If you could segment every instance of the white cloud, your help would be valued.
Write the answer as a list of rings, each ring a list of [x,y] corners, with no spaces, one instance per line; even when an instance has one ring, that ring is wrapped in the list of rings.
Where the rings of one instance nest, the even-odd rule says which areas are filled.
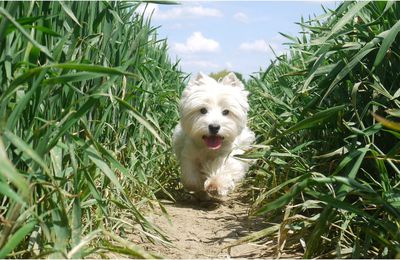
[[[254,40],[256,41],[248,42],[244,42],[240,44],[239,49],[245,51],[250,51],[263,52],[267,52],[270,50],[268,44],[263,40]]]
[[[244,42],[240,44],[239,49],[239,50],[249,52],[261,52],[265,53],[272,54],[272,52],[271,47],[277,55],[283,54],[284,49],[280,41],[274,37],[271,41],[261,40],[256,40],[248,42]]]
[[[164,10],[161,10],[157,4],[148,4],[145,12],[146,16],[148,16],[153,13],[152,19],[164,20],[181,19],[185,19],[205,17],[221,17],[222,13],[218,9],[212,8],[207,8],[200,5],[192,6],[188,6],[176,7]],[[142,13],[147,5],[140,5],[136,12]]]
[[[202,33],[200,32],[194,32],[186,41],[185,43],[175,43],[173,47],[174,50],[179,53],[188,53],[209,52],[214,52],[218,51],[220,47],[219,42],[215,41],[215,40],[204,37]]]
[[[218,9],[210,8],[205,8],[201,6],[196,6],[192,7],[188,7],[182,8],[182,13],[186,13],[185,12],[189,15],[192,15],[206,17],[221,17],[222,15],[222,14]]]
[[[235,20],[236,20],[243,23],[248,23],[249,18],[248,17],[245,13],[239,12],[235,14],[233,15],[235,16],[233,16]]]

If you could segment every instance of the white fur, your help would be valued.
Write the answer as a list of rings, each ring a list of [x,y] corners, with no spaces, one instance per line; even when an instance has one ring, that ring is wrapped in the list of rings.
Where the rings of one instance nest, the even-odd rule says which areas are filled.
[[[233,72],[229,74],[219,82],[201,73],[195,78],[190,80],[182,95],[180,103],[180,122],[175,128],[173,136],[174,150],[180,164],[182,174],[181,179],[185,188],[198,194],[224,196],[234,189],[236,183],[242,179],[249,167],[250,161],[241,160],[233,157],[234,155],[243,154],[255,140],[254,134],[247,126],[247,114],[249,107],[247,100],[248,92],[244,90],[243,84],[237,78]],[[220,149],[210,149],[203,140],[203,136],[209,135],[209,124],[217,124],[221,127],[218,134],[224,138]],[[199,112],[203,108],[207,109],[206,115]],[[229,110],[229,115],[223,115],[223,110]]]

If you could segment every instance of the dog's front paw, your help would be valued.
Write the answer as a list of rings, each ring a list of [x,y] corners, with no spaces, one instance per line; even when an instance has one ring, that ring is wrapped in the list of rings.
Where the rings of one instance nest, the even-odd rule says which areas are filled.
[[[210,177],[205,181],[204,186],[205,191],[211,195],[212,196],[226,196],[234,187],[234,183],[232,179],[221,176],[216,175]]]

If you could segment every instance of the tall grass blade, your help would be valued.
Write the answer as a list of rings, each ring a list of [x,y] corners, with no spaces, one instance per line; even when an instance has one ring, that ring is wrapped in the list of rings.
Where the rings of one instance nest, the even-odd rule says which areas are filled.
[[[19,243],[24,240],[27,235],[31,232],[37,223],[35,222],[37,221],[31,221],[21,227],[10,237],[6,243],[0,250],[0,258],[4,258],[17,247]]]

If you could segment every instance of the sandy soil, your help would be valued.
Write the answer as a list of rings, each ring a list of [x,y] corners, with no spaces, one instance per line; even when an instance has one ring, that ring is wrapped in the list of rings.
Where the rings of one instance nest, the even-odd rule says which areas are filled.
[[[173,203],[171,202],[164,202],[165,207],[169,215],[169,220],[161,210],[148,216],[149,220],[165,232],[165,234],[171,242],[169,245],[158,241],[154,243],[146,242],[149,241],[138,234],[134,234],[130,236],[130,240],[137,243],[146,250],[166,258],[225,258],[232,257],[249,258],[274,257],[273,246],[274,241],[265,241],[261,244],[251,243],[246,243],[229,248],[233,243],[251,233],[265,228],[262,219],[249,219],[248,215],[249,205],[241,200],[241,195],[238,193],[233,195],[222,203],[201,203],[192,198]]]

